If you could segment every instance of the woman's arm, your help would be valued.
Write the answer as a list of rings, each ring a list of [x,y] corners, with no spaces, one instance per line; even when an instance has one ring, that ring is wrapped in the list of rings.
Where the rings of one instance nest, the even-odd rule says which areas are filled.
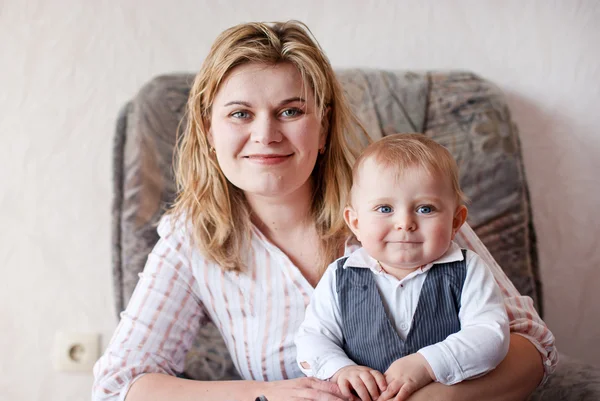
[[[521,295],[494,259],[488,250],[470,227],[465,223],[458,232],[455,239],[457,243],[463,247],[469,248],[479,255],[489,267],[502,293],[506,310],[509,318],[511,334],[519,334],[529,340],[538,351],[540,355],[545,373],[544,380],[553,372],[558,361],[558,353],[555,346],[555,338],[535,309],[531,297]]]
[[[158,228],[160,239],[151,252],[135,289],[125,311],[121,315],[121,320],[115,331],[106,351],[94,366],[95,379],[92,394],[93,401],[123,401],[130,386],[144,374],[157,373],[174,376],[183,370],[186,352],[190,347],[198,331],[200,323],[208,321],[202,303],[197,294],[198,287],[189,258],[189,246],[179,230],[172,226],[170,220],[167,216],[161,222]]]
[[[471,400],[476,401],[482,400],[499,401],[521,401],[526,399],[535,389],[542,379],[544,372],[540,354],[530,341],[517,334],[511,334],[509,351],[506,357],[496,369],[484,376],[473,380],[464,381],[455,385],[449,386],[438,383],[433,383],[416,392],[410,397],[408,401],[467,401]]]
[[[187,401],[213,400],[234,401],[253,401],[264,392],[260,385],[264,383],[245,381],[214,381],[216,382],[186,380],[162,374],[147,374],[138,379],[131,387],[126,397],[126,401],[164,401],[168,400]]]
[[[216,382],[186,380],[160,374],[149,374],[143,376],[132,385],[125,401],[211,401],[215,400],[226,401],[254,401],[258,396],[263,395],[270,401],[287,401],[291,399],[300,399],[310,401],[347,401],[334,383],[323,381],[313,378],[305,378],[268,382],[240,381],[214,381]]]

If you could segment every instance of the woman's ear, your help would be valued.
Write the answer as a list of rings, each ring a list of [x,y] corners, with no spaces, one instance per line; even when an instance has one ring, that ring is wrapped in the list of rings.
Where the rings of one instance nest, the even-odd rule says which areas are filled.
[[[359,242],[360,240],[359,223],[358,216],[355,210],[350,206],[346,206],[343,213],[344,219],[347,225],[356,237]]]
[[[206,138],[209,146],[209,150],[215,148],[214,145],[214,141],[211,127],[210,126],[206,132],[207,132]]]
[[[459,205],[456,210],[455,214],[454,215],[452,227],[452,238],[453,240],[457,232],[460,228],[465,222],[467,218],[468,212],[467,208],[463,205]]]

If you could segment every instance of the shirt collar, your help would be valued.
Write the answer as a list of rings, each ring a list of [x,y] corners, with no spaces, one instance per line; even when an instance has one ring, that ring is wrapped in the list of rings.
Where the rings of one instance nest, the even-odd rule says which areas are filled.
[[[359,247],[359,248],[350,253],[346,261],[343,266],[343,268],[352,267],[363,268],[367,268],[371,270],[375,273],[382,273],[381,269],[377,260],[371,257],[363,247]],[[463,255],[460,247],[453,240],[451,243],[447,251],[438,259],[424,266],[420,270],[420,272],[424,272],[430,269],[435,264],[448,263],[463,260]],[[348,250],[349,243],[347,241],[346,245]]]

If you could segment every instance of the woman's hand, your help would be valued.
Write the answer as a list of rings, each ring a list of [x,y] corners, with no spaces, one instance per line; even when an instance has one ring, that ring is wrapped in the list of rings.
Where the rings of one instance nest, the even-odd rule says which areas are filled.
[[[343,395],[337,384],[313,378],[302,378],[269,382],[264,383],[264,391],[262,395],[266,397],[268,401],[329,401],[354,401],[355,397],[348,397]]]
[[[364,366],[350,365],[338,370],[332,378],[332,381],[336,383],[344,396],[351,400],[354,395],[353,391],[357,394],[361,401],[369,401],[376,400],[382,392],[386,390],[386,381],[382,373],[376,370]]]

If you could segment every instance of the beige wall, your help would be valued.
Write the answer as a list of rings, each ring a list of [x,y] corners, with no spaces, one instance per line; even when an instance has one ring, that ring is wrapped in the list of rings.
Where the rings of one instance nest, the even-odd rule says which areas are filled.
[[[470,69],[495,82],[505,91],[521,132],[539,240],[547,322],[556,334],[560,350],[598,365],[600,329],[600,260],[598,219],[600,155],[600,103],[599,2],[592,0],[550,1],[311,1],[296,2],[266,1],[116,1],[0,0],[0,228],[0,264],[3,274],[0,286],[0,400],[88,400],[92,376],[54,373],[49,356],[56,330],[90,331],[110,335],[116,323],[113,312],[110,270],[111,145],[115,117],[120,106],[146,81],[158,73],[197,70],[213,39],[222,29],[241,21],[297,18],[308,23],[336,67],[367,67],[397,69]]]

